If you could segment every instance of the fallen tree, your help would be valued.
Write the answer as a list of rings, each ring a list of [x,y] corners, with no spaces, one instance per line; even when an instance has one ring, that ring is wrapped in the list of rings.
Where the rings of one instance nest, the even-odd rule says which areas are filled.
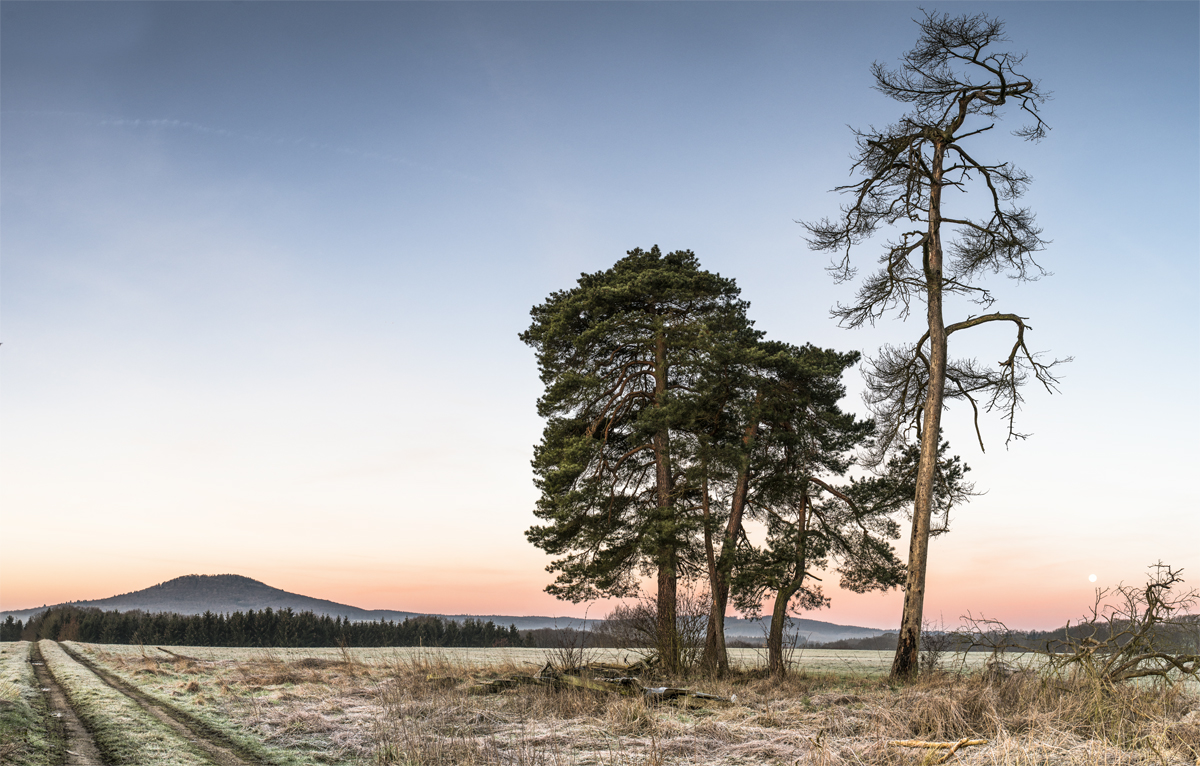
[[[467,693],[476,695],[498,693],[523,686],[539,686],[557,689],[575,689],[599,693],[642,697],[649,702],[662,703],[680,700],[693,700],[712,703],[730,703],[736,701],[736,695],[728,697],[694,691],[689,688],[668,686],[656,687],[644,685],[638,673],[651,673],[657,663],[653,660],[642,660],[628,665],[608,663],[589,663],[570,668],[556,667],[554,663],[548,661],[536,675],[512,675],[484,680],[473,679],[473,684],[467,687]],[[430,676],[429,681],[444,685],[453,685],[462,682],[458,679]]]

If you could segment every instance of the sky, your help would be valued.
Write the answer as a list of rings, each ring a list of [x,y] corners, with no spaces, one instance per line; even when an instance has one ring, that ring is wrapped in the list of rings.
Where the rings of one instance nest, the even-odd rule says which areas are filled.
[[[918,4],[890,3],[34,3],[6,0],[0,8],[0,609],[17,609],[133,591],[185,574],[239,573],[287,590],[364,607],[443,613],[602,616],[612,604],[567,604],[544,593],[548,557],[525,540],[537,495],[529,462],[543,425],[534,408],[541,389],[533,351],[518,340],[532,306],[637,248],[693,249],[704,268],[736,279],[758,328],[777,340],[864,352],[921,336],[921,318],[846,331],[828,315],[854,288],[834,283],[797,222],[836,214],[854,146],[850,127],[885,126],[905,110],[871,89],[870,63],[895,61],[916,42]],[[1036,145],[997,130],[976,145],[989,160],[1011,160],[1035,178],[1025,199],[1051,243],[1039,259],[1053,275],[1030,285],[996,279],[997,309],[1028,317],[1032,347],[1070,358],[1058,395],[1030,389],[1017,426],[1032,436],[1005,447],[1002,421],[984,419],[985,453],[975,444],[968,411],[952,406],[942,422],[980,492],[931,546],[926,615],[953,625],[968,611],[1025,628],[1053,628],[1084,613],[1095,587],[1137,582],[1160,559],[1200,587],[1200,446],[1200,3],[948,3],[931,10],[999,15],[1028,72],[1053,94],[1042,110],[1052,132]],[[902,595],[834,591],[831,607],[804,617],[882,628],[898,625]],[[979,333],[950,350],[989,361],[1006,356],[1007,335]],[[848,375],[846,408],[865,415],[858,371]],[[868,268],[880,252],[877,241],[855,255]],[[948,304],[950,320],[972,307]]]

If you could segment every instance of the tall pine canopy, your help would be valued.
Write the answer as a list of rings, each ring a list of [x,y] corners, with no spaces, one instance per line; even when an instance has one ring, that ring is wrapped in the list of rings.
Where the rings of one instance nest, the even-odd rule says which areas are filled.
[[[604,596],[628,596],[637,591],[637,574],[653,574],[657,579],[657,648],[667,670],[676,670],[680,655],[675,610],[677,577],[701,565],[695,540],[702,521],[679,500],[686,491],[685,429],[695,420],[699,397],[697,391],[715,348],[735,345],[754,335],[734,281],[703,270],[691,250],[664,254],[656,246],[647,251],[634,249],[607,271],[582,275],[575,288],[555,293],[531,311],[533,323],[520,338],[536,350],[545,393],[538,401],[538,412],[548,421],[532,461],[541,495],[534,513],[546,523],[529,528],[526,536],[535,545],[558,558],[547,568],[558,575],[548,592],[576,602]]]

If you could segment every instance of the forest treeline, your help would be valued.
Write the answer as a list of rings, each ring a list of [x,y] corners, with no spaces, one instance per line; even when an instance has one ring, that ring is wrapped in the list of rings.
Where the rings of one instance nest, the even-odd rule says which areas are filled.
[[[443,647],[616,648],[634,650],[654,647],[649,632],[642,640],[603,623],[591,631],[567,627],[519,631],[513,624],[506,629],[490,621],[468,619],[462,622],[437,616],[412,617],[402,621],[359,622],[287,609],[189,615],[171,613],[121,612],[69,606],[54,607],[31,617],[27,624],[10,616],[0,626],[0,641],[51,639],[112,644],[155,644],[189,646],[282,648],[293,647],[397,647],[414,646]],[[921,647],[941,652],[990,651],[998,647],[1017,652],[1046,650],[1048,643],[1067,638],[1080,642],[1095,632],[1095,625],[1085,622],[1050,631],[928,631]],[[892,632],[879,635],[817,643],[798,637],[797,649],[816,649],[895,651],[899,636]],[[1200,652],[1200,618],[1186,617],[1176,624],[1155,627],[1160,639]],[[737,637],[729,642],[729,648],[763,648],[765,637]]]
[[[1111,645],[1101,655],[1137,640],[1148,641],[1160,647],[1193,652],[1200,651],[1200,618],[1186,616],[1175,621],[1143,627],[1128,621],[1118,621],[1100,626],[1094,622],[1083,621],[1049,631],[1031,630],[1026,631],[1006,629],[988,630],[975,626],[963,630],[923,632],[921,650],[944,654],[967,652],[1062,652],[1067,646],[1084,645],[1089,641],[1114,636]],[[839,640],[822,644],[805,644],[806,648],[895,651],[898,645],[898,633],[885,633],[877,636]],[[1143,629],[1142,635],[1138,637],[1139,629]]]
[[[1097,625],[1086,621],[1052,630],[986,630],[972,629],[939,631],[927,630],[923,635],[921,649],[943,655],[965,652],[1034,652],[1061,649],[1064,641],[1083,642],[1096,635]],[[549,628],[523,632],[526,646],[547,647],[615,648],[625,649],[652,648],[652,640],[630,642],[619,634],[608,630],[602,625],[591,631],[569,628]],[[810,641],[801,636],[795,638],[797,651],[809,649],[881,651],[894,652],[898,645],[898,633],[888,632],[879,635],[840,639],[826,642]],[[1173,624],[1155,626],[1153,632],[1156,643],[1182,648],[1191,652],[1200,651],[1200,618],[1185,617]],[[767,636],[738,636],[728,639],[728,648],[767,649]],[[1133,630],[1114,642],[1121,647],[1133,637]],[[1128,626],[1124,623],[1117,623],[1117,632]]]
[[[501,627],[492,622],[468,619],[461,622],[436,616],[419,616],[397,621],[362,622],[287,609],[189,615],[170,613],[123,612],[66,606],[52,608],[31,617],[27,624],[10,616],[0,626],[0,641],[49,639],[109,644],[153,644],[224,647],[393,647],[416,646],[439,647],[490,647],[525,646],[525,640],[515,626]]]

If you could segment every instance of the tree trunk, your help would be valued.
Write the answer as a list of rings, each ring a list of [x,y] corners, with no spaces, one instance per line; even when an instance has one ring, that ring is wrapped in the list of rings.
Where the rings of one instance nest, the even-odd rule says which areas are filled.
[[[721,678],[729,671],[724,629],[724,616],[727,609],[729,588],[727,579],[714,570],[714,576],[710,577],[711,601],[704,650],[701,661],[701,666],[705,673],[714,674]]]
[[[705,549],[709,583],[710,603],[701,667],[706,674],[723,675],[720,659],[725,653],[724,640],[724,619],[727,591],[722,598],[721,589],[722,579],[719,574],[714,546],[711,511],[708,490],[708,465],[706,457],[702,467],[702,477],[701,498],[704,521]]]
[[[802,581],[802,575],[785,588],[777,592],[770,623],[767,641],[769,675],[778,678],[786,677],[787,671],[783,655],[783,630],[787,617],[787,605]]]
[[[674,556],[669,554],[660,560],[657,572],[657,609],[656,628],[657,648],[663,671],[670,676],[678,675],[681,671],[681,655],[676,614],[676,592],[677,580]]]
[[[724,632],[724,620],[728,602],[736,541],[741,532],[745,506],[748,497],[749,469],[748,448],[756,436],[759,424],[757,420],[745,429],[743,444],[747,449],[747,454],[740,470],[731,503],[729,520],[722,539],[720,555],[713,563],[712,547],[709,543],[711,604],[706,642],[701,664],[707,671],[723,676],[730,672]],[[760,394],[756,399],[756,403],[762,399]]]
[[[897,648],[890,676],[892,681],[906,681],[915,677],[918,667],[934,482],[940,434],[940,420],[943,408],[947,355],[947,340],[942,309],[942,245],[940,237],[940,203],[945,143],[936,141],[934,151],[930,199],[928,236],[924,249],[930,347],[928,388],[924,408],[912,527],[903,612]]]
[[[796,553],[796,570],[793,579],[777,591],[767,638],[768,658],[768,670],[771,677],[782,678],[786,676],[787,670],[783,654],[783,631],[787,618],[787,607],[792,597],[801,587],[805,576],[806,554],[806,532],[808,499],[807,492],[803,492],[801,500],[801,508],[798,521],[798,537]]]
[[[724,633],[724,619],[727,608],[736,542],[741,533],[744,511],[748,490],[748,469],[744,467],[739,476],[731,502],[730,518],[722,538],[720,555],[716,564],[716,586],[713,591],[712,606],[710,621],[716,629],[711,642],[706,641],[705,654],[706,666],[714,667],[719,675],[727,674],[729,670],[728,658]]]
[[[653,436],[656,470],[657,496],[657,514],[654,545],[657,562],[657,595],[656,642],[662,668],[669,675],[679,674],[681,656],[676,613],[677,575],[677,552],[675,542],[675,521],[671,495],[671,473],[668,430],[664,428]],[[655,340],[655,407],[663,407],[667,387],[667,366],[665,337],[660,329]]]

